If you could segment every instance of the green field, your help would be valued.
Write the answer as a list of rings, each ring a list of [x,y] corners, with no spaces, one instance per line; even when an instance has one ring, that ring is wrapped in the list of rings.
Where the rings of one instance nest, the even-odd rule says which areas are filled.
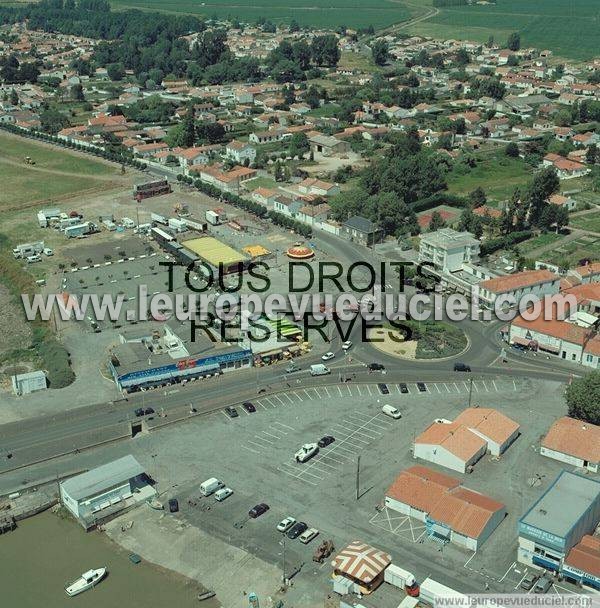
[[[600,250],[600,239],[590,235],[583,235],[575,240],[567,242],[563,244],[557,243],[556,248],[542,255],[539,259],[543,261],[566,267],[572,267],[577,265],[579,261],[585,258],[598,259]]]
[[[274,22],[290,22],[293,18],[301,25],[320,27],[335,28],[341,25],[351,28],[367,27],[372,24],[375,28],[382,28],[405,20],[414,14],[415,10],[395,0],[305,0],[207,0],[203,3],[189,0],[110,0],[113,6],[119,8],[139,8],[162,11],[190,13],[209,18],[215,15],[221,18],[236,18],[244,22],[256,22],[259,18],[264,17]]]
[[[118,168],[86,157],[41,144],[34,141],[0,132],[0,148],[2,152],[0,159],[0,181],[2,185],[0,192],[0,209],[40,201],[48,201],[78,192],[89,190],[110,182],[111,176],[118,176]],[[26,165],[23,160],[27,155],[36,162],[34,166]]]
[[[576,228],[600,233],[600,211],[595,212],[583,215],[577,217],[571,218],[570,225]]]
[[[497,42],[504,43],[511,32],[516,31],[520,32],[523,46],[551,49],[556,55],[577,59],[586,59],[600,55],[600,2],[596,0],[497,0],[496,4],[464,6],[440,9],[438,14],[409,28],[410,32],[444,38],[467,39],[483,42],[492,34]]]
[[[477,165],[464,174],[456,167],[447,175],[448,190],[451,194],[466,195],[479,187],[483,188],[490,201],[503,201],[508,199],[516,187],[523,187],[532,178],[532,170],[520,159],[516,159],[505,156],[502,151],[496,155],[479,159]]]

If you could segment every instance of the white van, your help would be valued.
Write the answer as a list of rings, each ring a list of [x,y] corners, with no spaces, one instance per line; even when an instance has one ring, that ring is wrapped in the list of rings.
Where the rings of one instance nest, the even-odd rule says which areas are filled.
[[[34,255],[27,256],[26,259],[28,263],[33,263],[42,261],[41,260],[41,258],[39,254],[32,254]]]
[[[315,528],[308,528],[304,533],[300,535],[299,539],[303,544],[307,544],[311,542],[319,534],[319,530]]]
[[[310,372],[311,376],[313,376],[326,375],[331,373],[329,368],[322,364],[316,364],[310,366]]]
[[[201,493],[205,496],[209,496],[218,490],[225,487],[224,483],[216,478],[210,478],[200,484],[200,489]]]
[[[218,490],[214,493],[214,498],[219,502],[223,501],[234,493],[232,489],[228,487],[225,487]]]
[[[400,411],[396,408],[390,405],[387,404],[382,407],[382,413],[392,418],[396,419],[400,419],[402,416]]]

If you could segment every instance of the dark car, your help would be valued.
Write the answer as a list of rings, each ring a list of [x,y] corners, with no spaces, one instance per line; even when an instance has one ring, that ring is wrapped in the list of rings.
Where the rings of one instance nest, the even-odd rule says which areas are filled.
[[[250,402],[244,402],[242,405],[242,406],[248,413],[252,413],[256,412],[256,407]]]
[[[142,408],[138,408],[134,410],[134,412],[136,417],[140,417],[144,415],[144,409]]]
[[[404,394],[410,393],[408,387],[406,383],[400,383],[399,386],[400,392]]]
[[[150,408],[146,408],[144,412],[144,415],[150,415],[155,413],[155,410],[153,408],[149,407]]]
[[[374,362],[369,364],[368,365],[367,367],[369,371],[381,371],[385,370],[385,366],[383,364]]]
[[[235,408],[231,406],[230,406],[226,408],[225,407],[225,411],[230,418],[235,418],[239,416],[239,414]]]
[[[308,529],[308,525],[304,522],[297,522],[287,533],[287,537],[291,539],[295,539],[303,533]]]
[[[324,436],[318,441],[318,445],[321,449],[322,448],[326,447],[335,441],[335,438],[332,436]]]
[[[384,395],[388,395],[390,391],[389,390],[388,386],[384,383],[379,383],[378,386],[378,388],[381,394]]]
[[[168,502],[169,512],[174,513],[178,512],[179,511],[179,507],[178,500],[175,498],[171,498]]]
[[[530,572],[523,578],[520,584],[521,589],[528,591],[532,589],[540,577],[539,573]]]
[[[427,392],[427,389],[425,383],[421,382],[417,382],[416,385],[419,391],[422,392]]]
[[[465,364],[465,363],[460,362],[456,362],[454,365],[454,371],[459,372],[471,372],[471,370],[470,366]]]
[[[255,506],[251,509],[250,509],[248,513],[249,517],[254,519],[257,518],[269,510],[269,506],[268,505],[264,503],[260,503]]]

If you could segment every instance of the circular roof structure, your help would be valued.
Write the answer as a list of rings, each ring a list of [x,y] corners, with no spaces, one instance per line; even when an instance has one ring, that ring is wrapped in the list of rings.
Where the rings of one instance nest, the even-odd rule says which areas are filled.
[[[306,246],[293,246],[286,251],[286,255],[290,258],[295,259],[308,259],[314,257],[314,251],[310,247]]]

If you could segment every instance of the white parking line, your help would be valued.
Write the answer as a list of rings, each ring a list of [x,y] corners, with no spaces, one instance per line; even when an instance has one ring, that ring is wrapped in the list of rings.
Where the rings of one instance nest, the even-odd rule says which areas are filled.
[[[371,389],[369,385],[366,385],[366,387],[368,391],[370,396],[372,396],[372,394]]]
[[[458,393],[460,393],[461,392],[457,384],[456,383],[455,381],[454,383],[453,383]]]
[[[374,427],[381,430],[387,430],[388,427],[381,424],[380,425],[380,421],[376,421],[378,422],[370,422],[369,424],[369,428]],[[364,422],[364,418],[362,418],[356,415],[350,414],[348,414],[349,417],[353,417],[357,419],[361,422]]]
[[[263,430],[263,431],[260,432],[262,433],[277,440],[281,440],[282,438],[281,436],[275,435]],[[266,441],[268,441],[267,439]]]
[[[286,397],[290,404],[294,404],[295,403],[294,400],[292,400],[288,393],[284,393],[282,394],[285,398]]]
[[[226,411],[220,410],[221,412],[228,422],[231,422],[231,418],[224,412]]]
[[[278,400],[280,405],[285,405],[285,402],[277,395],[272,395],[273,397],[274,398]]]
[[[365,444],[369,444],[371,442],[365,440],[358,437],[352,436],[352,433],[357,431],[361,428],[357,426],[356,430],[351,427],[339,425],[336,425],[342,428],[343,428],[348,431],[351,431],[351,435],[353,438],[355,440]],[[368,438],[372,440],[376,438],[374,437],[370,437]]]
[[[354,455],[355,451],[344,446],[338,445],[336,447],[336,451],[337,451],[341,450],[350,454]],[[346,438],[342,438],[342,440],[349,438],[351,436],[346,436]],[[348,458],[342,454],[340,454],[341,457],[346,458]]]
[[[441,391],[437,383],[433,385],[436,387],[436,388],[439,394],[440,392],[441,394]]]
[[[269,429],[277,433],[280,433],[284,435],[284,436],[289,434],[289,432],[287,431],[283,431],[283,430],[279,428],[273,427],[273,425],[269,425]]]
[[[260,401],[255,402],[261,407],[266,410],[267,410],[267,407]]]
[[[247,410],[246,412],[246,409],[242,407],[243,408],[241,408],[243,412],[247,415],[251,415],[250,414]]]
[[[342,397],[342,392],[340,387],[338,386],[337,388],[339,392],[339,396]]]
[[[269,397],[265,397],[265,401],[267,401],[267,402],[271,407],[275,408],[278,406],[271,401]]]
[[[325,478],[306,470],[309,468],[304,466],[301,470],[300,468],[288,463],[284,463],[283,466],[290,468],[295,472],[299,478],[303,475],[308,475],[317,479],[322,480]]]
[[[362,397],[362,393],[361,390],[360,385],[356,385],[358,386],[356,387],[358,391],[360,397],[361,395]]]
[[[244,445],[241,445],[242,448],[255,454],[259,454],[262,453],[258,451],[248,447]]]
[[[396,388],[396,392],[397,390],[398,394],[402,394],[401,393],[399,385],[394,385]]]
[[[322,398],[321,394],[319,393],[317,389],[313,387],[314,392],[316,393],[319,400],[323,399]]]
[[[447,384],[445,382],[444,385],[446,389],[447,392],[450,393],[451,393],[451,392]]]
[[[303,389],[304,394],[305,394],[308,399],[308,400],[312,400],[312,398],[308,393],[306,389]]]
[[[280,468],[276,469],[294,478],[302,481],[311,485],[315,486],[319,485],[317,483],[290,472],[290,471]]]
[[[495,380],[492,380],[492,383],[494,387],[495,391],[499,392],[498,391],[498,388],[495,382]]]
[[[270,444],[271,445],[275,445],[275,442],[273,442],[265,438],[258,435],[255,435],[255,438],[257,438],[260,440]]]
[[[488,391],[489,393],[489,390],[483,379],[482,381],[483,385],[487,393]]]
[[[276,421],[272,424],[276,424],[285,428],[291,431],[295,431],[296,430],[292,427],[277,421]]]
[[[328,398],[331,398],[331,395],[330,395],[328,390],[327,387],[323,387],[326,393]]]
[[[469,386],[464,380],[462,383],[467,391],[469,391]],[[475,385],[476,383],[474,382],[471,384]]]
[[[248,440],[247,442],[255,446],[260,448],[261,450],[265,447],[261,444],[259,444],[251,440]]]

